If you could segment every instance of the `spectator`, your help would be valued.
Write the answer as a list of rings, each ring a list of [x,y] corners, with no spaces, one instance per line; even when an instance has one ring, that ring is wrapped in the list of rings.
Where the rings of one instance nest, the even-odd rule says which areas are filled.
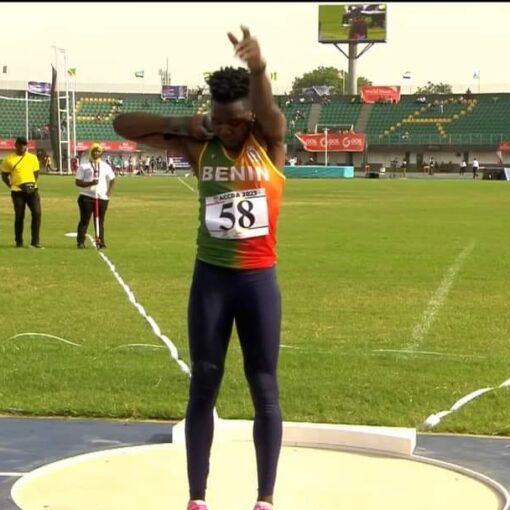
[[[167,162],[167,173],[171,173],[173,176],[175,172],[175,165],[174,158],[171,156],[169,156]]]
[[[478,177],[479,163],[477,159],[478,158],[474,158],[472,162],[472,167],[473,179],[475,179]]]
[[[402,160],[401,167],[401,175],[402,177],[406,177],[407,167],[407,161],[404,157]]]
[[[31,248],[43,248],[40,243],[41,209],[41,203],[37,183],[39,175],[39,162],[36,156],[28,152],[28,144],[27,139],[23,136],[18,136],[15,141],[15,151],[7,156],[3,162],[2,167],[2,179],[6,186],[10,189],[12,202],[14,207],[15,217],[14,229],[15,233],[15,246],[18,248],[23,247],[23,240],[24,220],[26,207],[30,208],[31,216]]]
[[[436,163],[433,157],[430,157],[429,163],[428,168],[429,166],[429,175],[434,175],[435,170],[436,166]]]

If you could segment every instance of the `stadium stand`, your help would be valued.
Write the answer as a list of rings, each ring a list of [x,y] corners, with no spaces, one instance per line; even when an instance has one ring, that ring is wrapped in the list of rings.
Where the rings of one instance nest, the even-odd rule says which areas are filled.
[[[316,126],[336,128],[344,126],[356,126],[364,111],[368,118],[364,129],[369,145],[428,144],[432,143],[445,145],[464,143],[493,144],[505,139],[510,139],[510,126],[507,121],[510,116],[510,94],[478,94],[467,100],[461,95],[428,96],[425,103],[418,103],[416,95],[402,95],[399,104],[378,103],[371,105],[359,104],[353,96],[333,97],[328,105],[296,101],[291,104],[282,104],[281,108],[286,117],[288,125],[287,144],[298,145],[295,133],[315,131]],[[200,102],[195,99],[176,99],[163,101],[157,94],[124,94],[77,93],[76,103],[77,140],[121,140],[112,129],[112,119],[120,112],[145,111],[162,115],[188,115],[207,112],[210,106],[209,99],[204,96]],[[0,96],[0,138],[12,138],[25,131],[26,106],[23,91],[4,91]],[[30,95],[28,109],[31,138],[44,138],[43,127],[49,123],[50,100]],[[319,121],[313,126],[309,125],[312,107]]]
[[[347,126],[349,125],[356,126],[362,108],[362,104],[358,104],[345,101],[340,98],[336,98],[330,103],[321,105],[321,111],[319,121],[319,125],[323,127],[330,127],[332,130],[340,126]]]

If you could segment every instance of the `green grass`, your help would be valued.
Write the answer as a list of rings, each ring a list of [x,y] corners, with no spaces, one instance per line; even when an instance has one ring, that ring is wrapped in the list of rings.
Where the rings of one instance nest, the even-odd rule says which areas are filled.
[[[499,386],[509,375],[510,230],[508,226],[509,190],[507,183],[486,181],[360,180],[288,180],[280,221],[278,274],[283,296],[282,348],[280,362],[281,401],[285,420],[418,427],[429,414],[448,409],[459,398],[479,388]],[[165,349],[115,348],[130,343],[161,344],[129,301],[104,262],[93,249],[79,251],[65,233],[75,231],[78,218],[76,192],[71,177],[41,177],[44,251],[12,248],[12,209],[7,189],[0,200],[0,413],[157,419],[182,419],[186,407],[188,380]],[[173,178],[120,178],[107,215],[106,253],[142,305],[177,346],[182,358],[189,363],[186,327],[187,298],[194,258],[197,215],[196,195]],[[510,397],[508,389],[499,389],[473,401],[444,420],[434,431],[510,434]],[[222,418],[251,418],[252,407],[244,378],[238,341],[234,336],[229,353],[226,372],[217,409]],[[444,353],[445,356],[383,352],[377,350],[404,350],[447,271],[470,242],[475,246],[457,273],[450,290],[417,350]],[[41,336],[10,337],[25,332],[52,334],[82,345],[78,348]]]

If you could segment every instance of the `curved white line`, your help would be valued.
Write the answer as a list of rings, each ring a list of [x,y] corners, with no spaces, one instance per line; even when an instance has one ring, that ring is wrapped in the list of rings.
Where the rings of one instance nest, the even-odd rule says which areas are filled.
[[[428,416],[422,425],[422,427],[430,429],[438,425],[444,417],[458,410],[471,401],[489,392],[505,387],[510,386],[510,379],[508,379],[496,387],[481,388],[471,392],[459,399],[451,406],[449,410],[446,410],[435,413]]]
[[[14,339],[17,338],[24,336],[39,336],[46,337],[58,340],[67,344],[72,345],[78,347],[82,347],[82,345],[80,344],[75,343],[65,339],[54,335],[42,333],[32,332],[26,332],[28,333],[23,333],[17,334],[7,339],[8,340]]]
[[[498,482],[488,476],[481,473],[459,465],[444,461],[422,456],[411,454],[411,459],[421,462],[449,469],[471,477],[488,485],[496,491],[502,497],[504,506],[501,510],[509,510],[510,506],[510,495],[506,488]]]
[[[123,344],[111,349],[113,351],[118,350],[123,348],[138,347],[145,347],[157,349],[164,349],[164,346],[151,344],[140,344],[134,343],[132,344]]]
[[[420,354],[434,356],[444,357],[465,358],[469,358],[486,359],[486,357],[484,356],[465,354],[460,354],[450,353],[431,351],[420,351],[405,349],[377,349],[372,352],[387,353],[392,353],[415,354]]]

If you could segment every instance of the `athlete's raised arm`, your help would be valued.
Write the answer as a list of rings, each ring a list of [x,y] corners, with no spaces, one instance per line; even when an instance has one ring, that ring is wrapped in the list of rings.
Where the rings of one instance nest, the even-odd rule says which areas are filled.
[[[258,40],[252,37],[248,28],[242,25],[243,38],[240,42],[234,34],[228,32],[228,37],[235,49],[235,53],[240,59],[246,63],[250,72],[250,93],[251,107],[258,125],[259,125],[266,142],[270,145],[279,144],[283,144],[286,132],[286,119],[273,100],[272,90],[270,81],[266,73],[266,63],[262,56]]]

